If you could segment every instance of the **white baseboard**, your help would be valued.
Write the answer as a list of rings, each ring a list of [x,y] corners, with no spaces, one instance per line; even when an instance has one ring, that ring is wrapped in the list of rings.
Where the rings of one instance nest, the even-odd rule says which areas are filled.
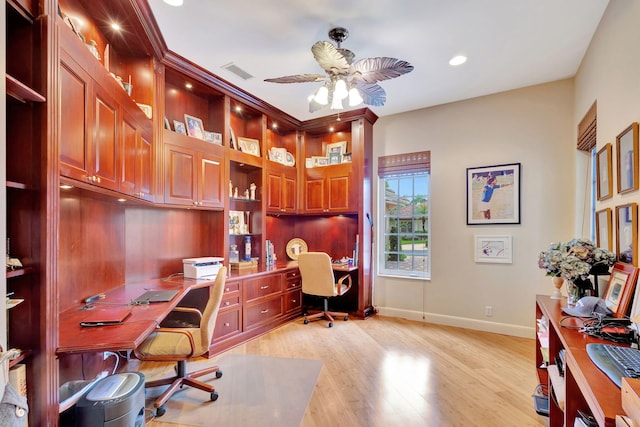
[[[535,338],[535,327],[525,327],[517,325],[506,324],[481,320],[429,313],[425,313],[413,311],[381,307],[375,307],[379,315],[400,318],[411,320],[469,329],[519,337],[528,338]]]

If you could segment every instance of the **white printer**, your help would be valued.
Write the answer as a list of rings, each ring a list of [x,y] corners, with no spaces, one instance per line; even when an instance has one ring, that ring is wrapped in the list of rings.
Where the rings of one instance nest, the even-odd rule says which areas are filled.
[[[205,278],[215,278],[218,272],[223,265],[224,258],[220,257],[201,257],[199,258],[193,258],[183,259],[184,277],[198,279]]]

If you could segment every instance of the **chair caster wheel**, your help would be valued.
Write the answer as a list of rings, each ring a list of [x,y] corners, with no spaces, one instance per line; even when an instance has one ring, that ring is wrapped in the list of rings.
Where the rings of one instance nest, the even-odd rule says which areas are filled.
[[[164,405],[155,409],[155,412],[154,417],[159,417],[163,416],[166,412],[166,409]]]
[[[303,323],[305,324],[305,325],[309,323],[309,320],[308,319],[304,319]]]
[[[344,319],[344,321],[348,321],[348,316],[345,316]]]
[[[216,401],[217,400],[219,396],[217,392],[216,391],[212,391],[214,392],[211,392],[210,396],[210,400],[212,401]]]
[[[223,372],[221,370],[217,370],[219,371],[216,371],[215,377],[218,379],[222,377],[223,376]]]
[[[329,328],[333,327],[333,322],[329,322],[328,325]]]

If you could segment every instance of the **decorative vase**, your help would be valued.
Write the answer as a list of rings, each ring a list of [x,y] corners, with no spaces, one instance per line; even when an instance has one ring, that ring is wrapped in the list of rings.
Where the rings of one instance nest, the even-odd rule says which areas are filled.
[[[575,305],[580,298],[580,288],[572,281],[568,280],[566,288],[567,288],[567,302],[568,306],[575,306]]]
[[[553,293],[550,298],[553,299],[560,299],[563,297],[561,292],[561,288],[564,282],[563,278],[558,276],[554,276],[553,278],[552,276],[552,282],[555,288],[555,289]]]

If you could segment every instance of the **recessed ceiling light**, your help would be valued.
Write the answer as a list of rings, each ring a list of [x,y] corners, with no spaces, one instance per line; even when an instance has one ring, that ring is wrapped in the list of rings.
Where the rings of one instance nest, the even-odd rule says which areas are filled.
[[[165,3],[171,6],[178,7],[183,5],[183,0],[164,0]]]
[[[467,57],[462,55],[457,55],[450,60],[449,63],[452,66],[458,66],[466,62],[467,61]]]
[[[194,86],[190,83],[186,83],[185,86],[187,89],[192,89],[193,87]]]
[[[121,26],[117,23],[116,24],[115,22],[111,24],[112,29],[116,30],[114,31],[119,31],[121,30]]]

